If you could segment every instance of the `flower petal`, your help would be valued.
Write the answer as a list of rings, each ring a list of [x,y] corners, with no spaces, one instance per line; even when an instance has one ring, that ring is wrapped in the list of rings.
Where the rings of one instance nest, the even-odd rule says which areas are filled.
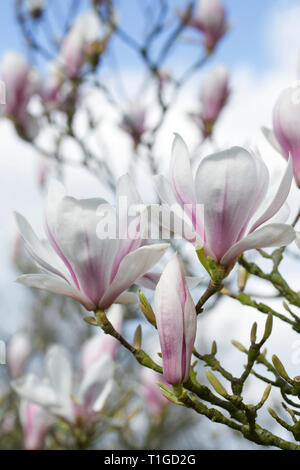
[[[291,186],[293,178],[293,170],[292,159],[290,155],[286,169],[280,184],[273,200],[269,206],[265,211],[254,224],[250,229],[250,233],[254,231],[258,227],[267,221],[277,213],[282,206],[286,200],[290,191]]]
[[[198,169],[196,177],[196,190],[198,202],[204,204],[204,214],[206,241],[218,261],[237,240],[243,228],[251,216],[253,208],[249,201],[253,201],[253,189],[258,184],[257,162],[253,155],[244,149],[239,147],[234,147],[228,150],[214,154],[204,158],[201,162]]]
[[[54,275],[42,274],[27,274],[20,276],[16,281],[28,287],[36,288],[47,291],[52,293],[57,294],[63,295],[74,299],[81,303],[87,310],[94,310],[95,306],[83,293],[79,291],[75,288],[59,277]]]
[[[106,309],[114,302],[116,298],[156,264],[168,248],[170,244],[152,244],[154,245],[144,246],[130,253],[124,258],[120,264],[119,269],[112,283],[105,293],[98,306],[100,308]]]
[[[221,264],[229,266],[240,254],[247,250],[277,246],[286,246],[294,240],[296,235],[294,229],[290,225],[282,224],[277,224],[269,224],[251,233],[247,236],[231,247],[221,260]]]
[[[13,380],[11,383],[12,388],[22,397],[28,400],[36,403],[42,406],[49,407],[55,405],[57,402],[57,398],[55,393],[51,386],[51,385],[44,383],[40,378],[33,374],[28,374],[20,378]]]
[[[261,129],[263,134],[272,147],[283,156],[284,153],[280,145],[275,136],[274,132],[270,129],[264,126]]]

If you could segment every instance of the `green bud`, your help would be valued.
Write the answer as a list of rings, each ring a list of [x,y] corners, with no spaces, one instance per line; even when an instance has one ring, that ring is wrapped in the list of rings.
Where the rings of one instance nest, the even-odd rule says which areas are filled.
[[[233,345],[242,352],[247,353],[248,353],[247,349],[240,343],[238,341],[234,340],[231,341],[232,345]]]
[[[241,266],[238,270],[238,288],[240,292],[243,292],[245,288],[247,281],[248,280],[250,275],[245,268]]]
[[[290,382],[290,379],[283,365],[279,359],[276,355],[273,355],[272,357],[272,361],[275,368],[279,375],[287,381]]]
[[[133,343],[133,347],[136,349],[141,349],[142,341],[142,330],[141,325],[138,325],[135,331],[134,336]]]
[[[156,320],[154,312],[150,304],[147,299],[141,291],[140,289],[139,292],[139,306],[144,315],[149,322],[150,323],[155,327],[156,327]]]
[[[217,345],[216,341],[213,341],[211,349],[211,355],[215,356],[217,352]]]
[[[255,344],[256,340],[257,328],[257,324],[255,321],[251,329],[250,338],[252,344]]]
[[[208,370],[206,371],[206,375],[210,383],[217,393],[226,398],[228,395],[226,390],[213,373]]]
[[[276,413],[273,409],[269,407],[268,410],[269,414],[276,420],[278,420],[278,417]]]
[[[256,407],[257,409],[262,407],[267,400],[270,394],[272,387],[270,383],[266,388],[260,401]]]
[[[272,313],[269,313],[266,321],[264,334],[262,340],[262,342],[265,342],[270,336],[272,332],[273,322],[273,317]]]

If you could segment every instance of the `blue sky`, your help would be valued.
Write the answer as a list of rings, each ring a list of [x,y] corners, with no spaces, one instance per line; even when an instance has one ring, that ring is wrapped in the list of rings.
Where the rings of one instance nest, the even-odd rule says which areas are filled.
[[[285,0],[224,0],[228,10],[228,17],[233,21],[233,27],[220,46],[217,53],[216,59],[221,59],[227,66],[234,66],[239,63],[247,61],[253,68],[258,70],[268,64],[269,58],[268,53],[263,45],[264,29],[266,22],[273,8],[281,6],[287,8],[296,2]],[[26,50],[19,29],[15,21],[14,6],[14,0],[6,0],[1,2],[0,28],[1,33],[0,58],[7,49],[13,49],[24,54]],[[138,3],[147,2],[147,0],[116,0],[115,3],[119,12],[119,17],[123,28],[129,33],[138,30],[141,21],[137,21],[141,11]],[[114,49],[119,63],[123,66],[131,67],[136,64],[137,56],[117,40]],[[48,0],[49,2],[58,3],[61,11],[66,10],[70,0],[61,1],[55,0]],[[188,0],[171,0],[174,10],[187,4]],[[82,1],[85,9],[89,4],[89,0]],[[186,57],[186,48],[182,49],[182,57]],[[51,18],[52,22],[57,21],[58,14],[55,20]]]

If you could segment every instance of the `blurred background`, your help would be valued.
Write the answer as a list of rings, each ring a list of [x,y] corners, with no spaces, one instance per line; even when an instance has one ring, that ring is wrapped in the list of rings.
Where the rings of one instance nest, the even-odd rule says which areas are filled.
[[[235,145],[249,146],[261,153],[276,183],[286,163],[266,140],[261,131],[262,126],[271,127],[273,106],[281,90],[300,79],[300,4],[295,0],[279,0],[223,1],[229,28],[210,55],[206,52],[202,32],[181,20],[195,2],[188,1],[132,0],[95,1],[89,0],[51,0],[31,2],[8,0],[0,5],[0,62],[10,51],[21,56],[39,73],[42,91],[32,95],[27,108],[39,126],[33,135],[26,135],[5,112],[5,104],[1,105],[0,133],[1,215],[0,248],[0,339],[8,346],[18,333],[27,336],[28,357],[22,362],[22,347],[16,353],[22,364],[20,375],[27,371],[42,372],[45,351],[52,343],[62,344],[73,353],[73,367],[78,369],[80,348],[94,333],[93,328],[83,322],[84,310],[71,300],[26,288],[14,282],[19,274],[34,269],[16,230],[13,212],[18,211],[28,218],[39,236],[43,236],[42,221],[48,182],[53,176],[63,181],[69,193],[76,197],[103,197],[114,204],[114,186],[117,178],[128,171],[145,203],[157,202],[152,180],[153,173],[167,174],[174,131],[180,133],[186,141],[195,162],[205,155]],[[118,351],[118,396],[112,400],[108,414],[95,430],[90,448],[255,449],[256,445],[245,441],[235,433],[175,405],[163,403],[155,413],[140,388],[141,370],[121,347]],[[199,321],[197,349],[203,353],[209,352],[213,339],[218,343],[218,352],[225,366],[238,375],[243,369],[242,354],[231,346],[231,338],[248,344],[251,325],[256,320],[261,332],[266,318],[254,310],[240,305],[229,298],[212,301]],[[67,108],[57,101],[45,98],[45,90],[53,77],[53,63],[61,52],[63,41],[80,16],[93,8],[99,12],[103,27],[95,55],[83,65],[77,77],[60,77],[60,89]],[[0,448],[24,448],[24,428],[19,416],[19,399],[8,384],[14,374],[9,363],[0,365],[0,394],[2,401],[0,416]],[[228,74],[228,97],[208,136],[203,131],[203,122],[197,119],[201,106],[201,88],[206,76],[219,64],[226,67]],[[287,366],[291,376],[299,375],[300,360],[296,354],[300,347],[297,335],[286,326],[275,321],[274,332],[268,344],[271,353],[276,352]],[[157,356],[158,347],[157,338],[136,306],[123,310],[123,334],[131,340],[137,324],[142,324],[145,351]],[[202,284],[192,295],[197,298],[207,279],[193,252],[183,241],[176,241],[176,246],[186,261],[186,268],[191,274],[204,276]],[[297,249],[293,244],[283,266],[287,279],[296,290],[299,277]],[[47,448],[71,448],[77,445],[65,439],[63,428],[53,425],[43,444]],[[270,297],[269,304],[280,311],[283,306],[270,287],[250,278],[248,288],[253,295]],[[246,393],[247,400],[256,400],[264,391],[264,384],[250,380]],[[298,193],[295,185],[289,197],[292,216],[298,211]],[[264,424],[286,438],[285,430],[276,428],[270,416],[262,416]],[[270,395],[275,409],[280,400],[275,391]],[[237,283],[237,274],[233,271],[230,281],[234,287]],[[152,300],[152,292],[144,289],[148,298]],[[150,69],[157,62],[160,67]]]

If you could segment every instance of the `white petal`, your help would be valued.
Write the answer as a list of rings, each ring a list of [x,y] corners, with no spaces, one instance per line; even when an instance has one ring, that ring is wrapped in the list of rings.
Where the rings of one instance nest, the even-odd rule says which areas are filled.
[[[58,294],[70,297],[84,305],[87,310],[94,310],[95,306],[86,296],[75,288],[59,277],[54,275],[42,274],[26,274],[21,276],[16,281],[28,287],[36,288],[50,292],[56,294]]]
[[[93,411],[98,412],[102,410],[109,396],[113,390],[114,381],[111,378],[105,385],[103,390],[98,397],[95,402],[93,406]]]
[[[47,248],[38,238],[34,232],[32,228],[26,219],[19,213],[15,213],[16,220],[19,230],[21,236],[24,242],[25,246],[29,253],[38,264],[43,268],[65,279],[69,277],[65,267],[61,260],[53,250],[53,254]]]
[[[267,221],[277,213],[287,199],[291,186],[293,178],[293,168],[292,159],[290,155],[286,169],[280,184],[273,200],[269,206],[263,214],[259,218],[254,224],[250,231],[251,232],[261,225]]]
[[[100,393],[103,391],[106,384],[113,377],[114,371],[114,363],[111,357],[106,353],[104,353],[101,358],[92,364],[88,369],[84,377],[79,389],[78,396],[79,402],[84,405],[93,407],[94,403],[98,398]]]
[[[130,304],[134,304],[138,302],[138,298],[136,293],[132,292],[124,292],[118,296],[114,302],[117,304],[122,304],[126,305]]]
[[[280,224],[268,224],[245,237],[237,243],[225,254],[221,260],[221,264],[229,265],[243,252],[248,250],[275,246],[285,246],[292,242],[295,238],[295,231],[290,225]]]
[[[263,134],[268,141],[274,149],[282,155],[284,155],[284,153],[280,145],[275,136],[274,132],[270,129],[264,126],[261,129]]]
[[[69,404],[72,391],[72,369],[68,352],[63,346],[54,345],[47,351],[46,360],[46,371],[53,389],[54,389],[60,403],[64,403]]]
[[[168,249],[169,244],[153,244],[155,245],[144,246],[130,253],[124,258],[120,264],[119,269],[111,285],[105,293],[99,304],[99,308],[105,309],[113,303],[117,297],[134,283],[138,279],[154,266]]]
[[[195,194],[192,174],[189,153],[187,147],[184,141],[179,134],[175,134],[172,149],[172,155],[170,169],[170,176],[172,187],[177,199],[177,201],[181,203],[181,205],[186,204],[196,204],[196,198]]]
[[[55,405],[57,402],[57,397],[54,391],[50,385],[43,382],[40,378],[33,374],[28,374],[20,378],[13,380],[11,383],[12,388],[22,397],[30,401],[32,401],[42,406],[49,407]]]

